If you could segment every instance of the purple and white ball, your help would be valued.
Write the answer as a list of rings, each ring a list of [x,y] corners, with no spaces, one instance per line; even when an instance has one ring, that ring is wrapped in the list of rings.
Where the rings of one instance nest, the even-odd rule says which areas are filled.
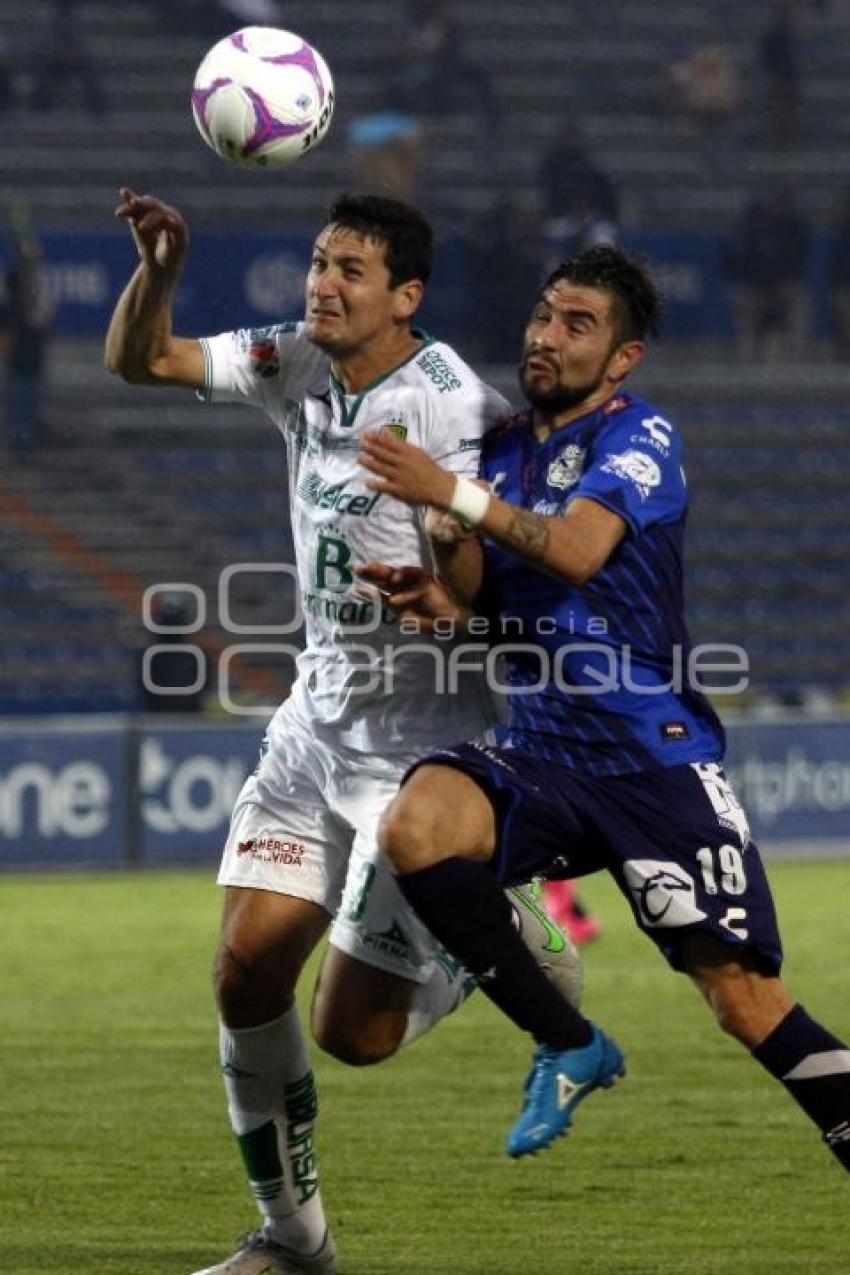
[[[195,76],[191,100],[194,119],[203,139],[220,157],[238,166],[280,168],[290,165],[321,142],[330,125],[334,106],[334,89],[331,73],[324,59],[310,44],[294,33],[267,27],[247,27],[219,41],[204,57]]]

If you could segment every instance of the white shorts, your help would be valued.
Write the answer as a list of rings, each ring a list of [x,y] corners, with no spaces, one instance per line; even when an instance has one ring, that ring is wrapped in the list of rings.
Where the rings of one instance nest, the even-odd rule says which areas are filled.
[[[417,759],[413,754],[376,757],[331,744],[284,706],[276,717],[272,744],[262,757],[256,772],[246,780],[235,806],[218,878],[221,885],[262,889],[310,900],[324,907],[334,918],[329,937],[331,944],[364,962],[422,984],[430,977],[436,942],[405,901],[376,844],[379,817],[397,791],[406,769]]]

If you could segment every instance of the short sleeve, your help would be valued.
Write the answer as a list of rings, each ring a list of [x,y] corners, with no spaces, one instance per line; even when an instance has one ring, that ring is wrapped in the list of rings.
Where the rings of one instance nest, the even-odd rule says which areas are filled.
[[[639,534],[655,524],[677,521],[683,516],[687,505],[687,490],[682,464],[681,438],[673,427],[661,417],[630,410],[601,433],[594,447],[590,461],[570,495],[570,502],[578,497],[595,500],[623,518],[633,534]]]
[[[282,372],[296,352],[304,325],[300,323],[285,323],[259,328],[246,328],[200,339],[205,367],[204,389],[198,393],[205,402],[246,402],[261,408],[265,407],[272,384],[279,384]]]

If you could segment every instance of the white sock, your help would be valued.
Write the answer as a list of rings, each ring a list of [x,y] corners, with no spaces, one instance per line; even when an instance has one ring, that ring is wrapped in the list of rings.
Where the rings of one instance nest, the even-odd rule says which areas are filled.
[[[419,1038],[432,1028],[437,1022],[463,1004],[475,986],[474,981],[464,967],[442,947],[434,960],[431,976],[428,982],[415,985],[411,999],[406,1028],[398,1048],[403,1048]]]
[[[314,1124],[317,1110],[316,1089],[296,1006],[278,1019],[255,1028],[233,1029],[220,1025],[220,1056],[231,1124],[238,1139],[251,1186],[264,1220],[264,1229],[269,1236],[302,1252],[314,1252],[321,1244],[326,1231],[314,1142]]]

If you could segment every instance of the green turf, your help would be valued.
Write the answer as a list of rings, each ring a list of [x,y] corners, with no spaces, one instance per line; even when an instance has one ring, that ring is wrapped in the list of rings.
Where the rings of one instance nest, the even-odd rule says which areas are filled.
[[[317,1057],[322,1109],[320,1140],[326,1201],[349,1275],[745,1275],[830,1275],[850,1271],[850,1185],[791,1102],[735,1045],[720,1036],[685,979],[670,974],[649,943],[634,932],[624,905],[603,877],[583,883],[583,893],[604,918],[605,938],[587,952],[587,1010],[615,1030],[631,1065],[627,1081],[581,1108],[573,1135],[545,1155],[514,1164],[501,1153],[505,1132],[517,1109],[528,1045],[480,996],[405,1055],[377,1069],[359,1072]],[[214,1016],[206,971],[219,909],[217,891],[202,874],[1,879],[3,1025],[0,1044],[0,1268],[21,1275],[183,1275],[220,1256],[254,1217],[227,1126],[217,1073]],[[788,949],[787,977],[810,1011],[847,1039],[850,1035],[848,899],[850,864],[776,865],[771,871]]]

